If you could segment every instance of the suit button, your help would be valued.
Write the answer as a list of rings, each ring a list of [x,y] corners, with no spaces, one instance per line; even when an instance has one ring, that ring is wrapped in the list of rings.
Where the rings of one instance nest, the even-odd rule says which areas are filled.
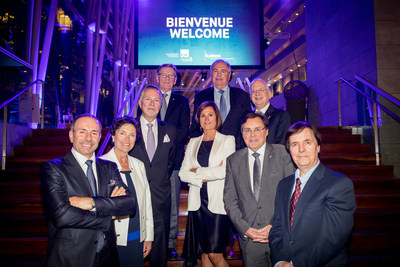
[[[294,240],[290,240],[289,243],[290,245],[294,245],[295,243],[295,241]]]
[[[261,206],[257,206],[258,209],[261,209]]]
[[[119,234],[115,235],[118,237],[121,235]]]
[[[121,222],[121,220],[118,220],[118,222]]]
[[[97,239],[95,242],[94,240],[94,244],[97,244],[98,243]]]
[[[261,223],[257,223],[258,226],[261,226]]]

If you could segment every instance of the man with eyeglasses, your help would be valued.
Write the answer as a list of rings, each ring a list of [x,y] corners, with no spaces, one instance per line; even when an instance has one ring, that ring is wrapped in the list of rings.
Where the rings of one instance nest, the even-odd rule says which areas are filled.
[[[138,119],[141,131],[141,137],[129,154],[143,162],[145,166],[146,172],[150,187],[153,211],[154,231],[154,240],[152,244],[152,249],[149,255],[149,266],[154,267],[158,267],[167,266],[167,251],[170,223],[171,201],[171,184],[170,179],[173,169],[175,151],[176,129],[175,127],[158,119],[157,116],[160,110],[162,101],[162,93],[156,86],[150,85],[142,89],[140,94],[139,103],[142,113]]]
[[[274,107],[269,101],[272,96],[272,93],[267,84],[263,79],[257,78],[251,83],[250,88],[250,94],[252,102],[255,107],[255,112],[262,114],[267,118],[269,127],[269,131],[267,139],[268,143],[273,144],[284,144],[285,140],[285,134],[290,126],[290,117],[289,113],[283,110]]]
[[[185,142],[188,136],[190,121],[190,112],[188,99],[181,95],[172,91],[173,86],[176,84],[177,78],[177,68],[172,64],[163,64],[158,67],[156,71],[157,75],[156,79],[162,92],[162,105],[158,117],[162,120],[176,127],[176,144],[174,166],[172,174],[170,178],[171,182],[171,217],[169,235],[167,256],[169,260],[173,260],[177,259],[177,253],[175,250],[175,245],[177,240],[178,230],[178,218],[180,189],[180,179],[178,175],[183,159]]]
[[[212,80],[213,86],[205,89],[196,93],[194,99],[194,107],[193,114],[196,114],[197,110],[201,103],[208,101],[214,101],[220,110],[223,120],[222,127],[220,131],[222,134],[234,136],[236,141],[236,150],[244,147],[243,141],[240,132],[240,121],[246,114],[252,111],[251,108],[250,98],[248,93],[238,88],[228,86],[231,76],[231,67],[229,63],[221,59],[218,59],[211,65],[210,70],[212,74]],[[195,120],[195,116],[192,116],[192,122],[190,132],[190,137],[196,137],[201,135],[200,127]]]
[[[268,134],[268,123],[266,119],[263,115],[255,113],[249,113],[243,119],[241,125],[241,129],[244,141],[248,147],[236,152],[227,158],[225,186],[224,189],[224,197],[225,209],[228,215],[239,234],[239,241],[244,260],[244,266],[253,267],[262,267],[271,266],[270,255],[270,251],[268,238],[271,227],[271,223],[274,212],[274,203],[277,185],[281,179],[293,174],[295,169],[290,156],[283,145],[277,144],[270,144],[266,142]]]

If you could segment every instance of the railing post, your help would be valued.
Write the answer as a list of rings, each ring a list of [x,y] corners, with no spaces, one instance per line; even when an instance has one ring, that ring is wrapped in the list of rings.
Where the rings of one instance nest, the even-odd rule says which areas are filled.
[[[6,159],[7,135],[7,121],[8,109],[8,105],[5,105],[3,109],[3,138],[2,155],[2,170],[5,170]]]
[[[378,133],[377,116],[377,107],[376,103],[373,103],[373,131],[374,135],[375,151],[376,165],[379,166],[380,164],[379,153],[380,155],[379,148],[379,142]]]
[[[337,80],[337,84],[338,100],[338,112],[339,126],[342,126],[342,122],[341,109],[341,103],[340,90],[340,86],[341,80]]]

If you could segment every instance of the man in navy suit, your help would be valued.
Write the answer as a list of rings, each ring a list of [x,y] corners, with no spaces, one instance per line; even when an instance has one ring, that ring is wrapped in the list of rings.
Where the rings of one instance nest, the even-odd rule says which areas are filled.
[[[141,126],[142,138],[138,140],[135,146],[130,153],[130,155],[140,160],[144,163],[150,187],[153,211],[154,231],[154,239],[149,257],[149,262],[151,267],[158,267],[167,266],[167,252],[170,223],[171,201],[171,186],[170,177],[172,173],[175,153],[176,127],[157,119],[157,114],[159,113],[162,101],[162,92],[155,86],[149,85],[142,90],[140,94],[139,105],[143,113],[138,120]]]
[[[49,239],[46,257],[46,266],[119,266],[116,244],[116,237],[113,220],[114,216],[125,216],[135,214],[135,200],[130,191],[122,181],[115,163],[95,158],[95,150],[98,146],[101,135],[101,125],[97,118],[89,114],[84,114],[79,116],[73,121],[69,135],[70,140],[73,145],[72,150],[62,157],[43,163],[40,168],[41,187],[43,200],[49,219]]]
[[[289,113],[283,110],[274,107],[269,101],[272,96],[272,93],[267,84],[263,79],[257,78],[252,82],[250,87],[251,89],[250,93],[252,102],[255,106],[255,112],[262,114],[267,118],[269,127],[269,131],[268,135],[267,140],[269,144],[285,144],[285,136],[286,132],[290,126],[290,117]]]
[[[278,184],[275,202],[275,212],[269,237],[272,263],[277,267],[288,266],[304,267],[315,266],[348,266],[348,258],[346,248],[346,243],[353,226],[353,215],[356,207],[353,184],[349,178],[342,174],[326,168],[319,160],[320,140],[314,129],[307,122],[297,122],[291,126],[286,135],[286,147],[290,153],[293,160],[297,167],[295,174],[284,179]]]
[[[249,113],[252,112],[250,100],[248,93],[238,88],[228,86],[228,83],[231,77],[231,67],[229,63],[221,59],[217,59],[211,66],[210,69],[212,76],[213,87],[207,88],[195,94],[193,114],[196,114],[199,105],[205,101],[214,101],[217,105],[223,118],[223,123],[220,131],[222,134],[234,136],[236,141],[236,150],[245,147],[245,145],[240,132],[240,123],[244,116]],[[191,137],[196,137],[201,135],[200,126],[196,123],[195,116],[192,116],[192,122],[190,132]]]
[[[162,92],[163,102],[158,116],[161,120],[170,124],[176,127],[176,144],[174,166],[172,174],[170,178],[171,182],[171,205],[170,226],[167,255],[169,259],[177,259],[177,253],[175,250],[175,245],[177,240],[178,228],[178,218],[180,189],[180,179],[178,175],[184,156],[184,148],[186,140],[188,136],[190,121],[190,112],[188,99],[181,95],[172,91],[172,89],[177,80],[177,68],[172,64],[163,64],[157,68],[157,81]]]

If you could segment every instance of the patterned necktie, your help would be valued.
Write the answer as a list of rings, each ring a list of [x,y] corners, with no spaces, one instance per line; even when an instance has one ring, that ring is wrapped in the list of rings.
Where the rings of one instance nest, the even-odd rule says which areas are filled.
[[[87,178],[91,187],[93,195],[93,196],[97,196],[96,183],[94,174],[92,166],[93,161],[92,160],[88,160],[84,163],[88,166],[87,173]],[[97,253],[98,253],[101,251],[105,244],[104,238],[104,234],[101,230],[100,232],[99,230],[98,235]]]
[[[163,92],[162,97],[163,99],[161,108],[160,112],[160,116],[161,120],[163,120],[164,122],[165,118],[167,107],[166,96],[167,98],[168,94],[164,94]]]
[[[152,161],[155,151],[155,139],[154,134],[152,130],[153,125],[150,123],[148,123],[147,126],[148,126],[147,141],[147,153],[150,161]]]
[[[255,152],[251,155],[255,158],[253,170],[253,193],[257,201],[258,201],[259,196],[261,179],[260,170],[260,161],[259,156],[260,154]]]
[[[290,228],[292,228],[293,221],[295,210],[297,203],[298,200],[301,192],[301,186],[300,188],[301,182],[299,178],[296,179],[296,184],[295,191],[294,191],[290,201]]]
[[[225,121],[227,115],[227,111],[226,102],[224,96],[225,91],[223,90],[219,90],[217,91],[221,94],[220,101],[220,111],[223,121]]]

